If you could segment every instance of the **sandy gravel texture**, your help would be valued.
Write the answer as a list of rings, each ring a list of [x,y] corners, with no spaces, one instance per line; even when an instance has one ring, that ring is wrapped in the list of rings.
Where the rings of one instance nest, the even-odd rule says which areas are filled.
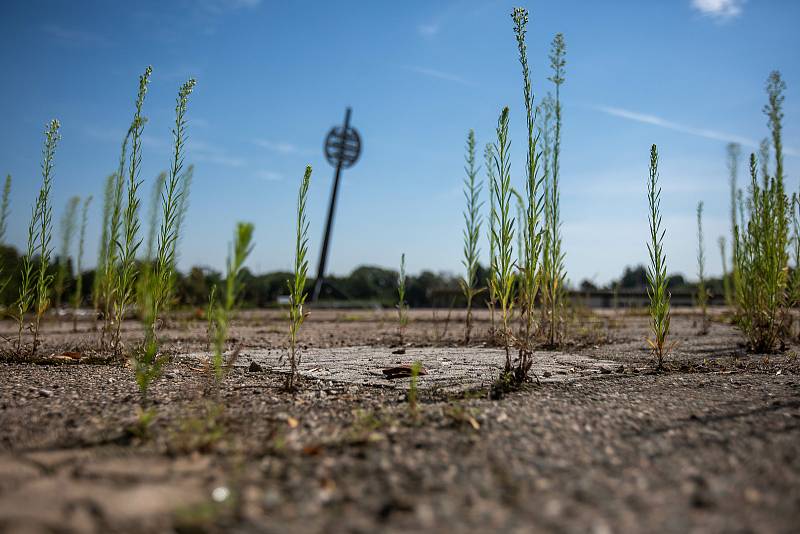
[[[489,314],[481,313],[474,345],[461,347],[461,319],[454,311],[445,334],[443,312],[415,311],[401,347],[391,312],[329,311],[314,313],[303,329],[304,374],[298,394],[283,392],[283,369],[275,361],[285,347],[286,325],[280,312],[243,314],[233,332],[243,353],[217,394],[209,383],[203,322],[186,316],[170,320],[165,335],[174,358],[152,389],[157,414],[146,436],[137,431],[138,391],[126,363],[109,361],[97,349],[91,323],[81,322],[81,332],[72,335],[69,325],[47,324],[43,356],[79,350],[81,359],[49,358],[32,363],[6,352],[0,367],[0,532],[408,532],[795,532],[800,520],[800,368],[795,345],[776,355],[747,355],[740,335],[725,322],[715,322],[709,335],[697,336],[696,316],[679,312],[672,324],[679,344],[665,373],[650,373],[646,318],[638,314],[608,313],[580,317],[572,324],[570,342],[558,352],[537,351],[537,368],[543,379],[498,400],[488,399],[487,386],[502,364],[505,353],[484,343]],[[375,374],[383,365],[420,359],[432,374],[420,378],[416,411],[407,402],[409,379],[388,381]],[[128,344],[139,334],[137,324],[126,324]]]

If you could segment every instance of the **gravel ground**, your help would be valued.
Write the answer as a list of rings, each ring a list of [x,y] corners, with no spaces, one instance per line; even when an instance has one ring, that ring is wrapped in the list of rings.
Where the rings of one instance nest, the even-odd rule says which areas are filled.
[[[280,312],[244,313],[233,329],[242,354],[217,394],[207,378],[204,323],[188,316],[170,321],[166,334],[173,359],[152,389],[157,414],[147,430],[137,424],[138,392],[127,364],[108,361],[96,350],[92,325],[84,322],[76,335],[66,325],[48,324],[42,356],[30,362],[9,351],[0,362],[0,532],[403,532],[796,532],[800,519],[800,366],[795,345],[776,355],[747,355],[737,332],[720,319],[706,336],[697,336],[695,316],[679,310],[672,322],[678,344],[665,373],[651,373],[645,344],[647,318],[631,313],[582,314],[572,326],[569,343],[559,352],[537,351],[537,374],[544,378],[498,400],[488,399],[487,387],[505,357],[481,338],[468,348],[459,347],[461,316],[455,313],[446,324],[446,312],[415,311],[401,347],[391,313],[367,311],[315,311],[301,333],[306,359],[299,393],[283,392],[283,369],[275,362],[285,344],[286,325]],[[409,379],[389,381],[376,374],[383,366],[420,359],[431,373],[420,378],[416,410],[408,402]],[[489,316],[482,313],[475,332],[485,333]],[[133,322],[125,328],[129,344],[139,331]],[[0,329],[8,336],[14,327],[6,322]]]

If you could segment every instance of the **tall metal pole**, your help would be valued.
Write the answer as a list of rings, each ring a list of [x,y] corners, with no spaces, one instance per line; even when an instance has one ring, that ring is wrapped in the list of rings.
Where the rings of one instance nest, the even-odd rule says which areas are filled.
[[[349,106],[346,111],[342,138],[340,150],[340,156],[336,168],[327,218],[326,226],[314,290],[312,296],[312,302],[317,302],[320,295],[323,283],[330,237],[335,209],[341,171],[343,163],[343,159],[342,154],[344,150],[344,145],[346,141],[346,135],[349,128],[351,109]]]

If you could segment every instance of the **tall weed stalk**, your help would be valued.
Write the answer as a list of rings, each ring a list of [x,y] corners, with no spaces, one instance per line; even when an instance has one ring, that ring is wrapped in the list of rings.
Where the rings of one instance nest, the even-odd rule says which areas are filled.
[[[212,360],[216,395],[219,397],[220,384],[225,374],[232,366],[238,356],[238,350],[234,350],[232,354],[226,360],[224,355],[231,321],[237,298],[241,290],[241,271],[244,264],[253,249],[253,242],[254,225],[250,223],[239,222],[236,227],[232,249],[227,261],[227,273],[223,294],[220,301],[215,302],[215,285],[210,297],[209,304],[213,325],[213,355]]]
[[[124,241],[118,243],[119,253],[119,267],[117,271],[116,293],[114,303],[114,320],[115,326],[112,342],[116,354],[121,349],[120,340],[121,326],[129,307],[133,301],[138,273],[138,268],[136,262],[136,255],[142,241],[139,237],[140,224],[139,217],[139,208],[140,202],[138,190],[142,182],[139,178],[142,155],[142,137],[146,119],[142,114],[144,100],[152,72],[152,68],[148,66],[145,71],[140,77],[134,117],[131,126],[131,152],[128,165],[127,184],[127,199],[123,216],[123,233]]]
[[[697,303],[701,310],[701,319],[700,334],[707,334],[709,326],[708,315],[708,290],[706,285],[705,268],[705,248],[702,222],[703,208],[703,203],[702,201],[697,204],[697,234],[698,238],[697,261],[698,276],[697,295]]]
[[[548,345],[555,346],[561,342],[565,323],[563,315],[564,303],[564,288],[566,280],[565,255],[562,246],[560,211],[560,193],[559,186],[561,145],[562,111],[560,96],[560,89],[565,79],[565,59],[566,47],[563,35],[558,32],[551,43],[550,61],[552,73],[549,79],[554,85],[555,98],[553,103],[554,125],[552,155],[550,162],[549,182],[546,191],[546,239],[547,255],[549,259],[547,268],[543,270],[545,282],[545,302],[548,308],[548,328],[547,337]]]
[[[408,306],[406,300],[406,279],[407,281],[405,266],[405,253],[402,252],[397,285],[398,299],[397,310],[398,308],[398,324],[399,342],[401,346],[404,344],[404,332],[408,323]]]
[[[495,174],[492,186],[496,203],[493,234],[496,245],[496,252],[493,259],[494,267],[494,277],[491,282],[500,308],[502,324],[502,331],[500,335],[504,345],[506,354],[505,371],[510,372],[512,367],[510,353],[511,335],[509,323],[513,307],[515,278],[513,260],[514,219],[511,213],[512,199],[511,174],[509,152],[510,142],[508,138],[509,110],[506,106],[500,114],[496,131],[497,140],[493,153],[493,162]]]
[[[80,197],[74,196],[69,199],[61,219],[60,225],[61,247],[58,259],[58,268],[54,285],[55,293],[55,304],[56,308],[60,308],[62,303],[62,297],[64,293],[67,280],[70,276],[69,268],[70,264],[70,253],[72,242],[77,226],[78,207],[80,203]]]
[[[142,294],[143,299],[140,303],[145,330],[145,341],[141,350],[135,351],[133,357],[133,364],[144,404],[147,399],[147,391],[151,382],[159,376],[166,359],[158,353],[160,345],[157,332],[157,324],[160,316],[171,300],[172,279],[174,275],[174,266],[175,242],[178,238],[177,222],[179,213],[180,197],[186,192],[181,189],[182,179],[181,177],[185,155],[186,130],[187,122],[185,117],[188,104],[188,97],[192,92],[196,83],[194,79],[190,79],[180,87],[176,104],[176,118],[173,130],[173,150],[170,171],[161,195],[161,215],[152,275],[148,278],[148,286]]]
[[[293,279],[287,281],[290,293],[290,373],[285,387],[289,390],[294,390],[297,384],[299,367],[301,358],[297,346],[297,339],[300,328],[306,316],[304,305],[307,295],[305,289],[307,279],[308,267],[307,255],[308,251],[308,223],[306,211],[306,202],[312,171],[310,164],[305,171],[298,194],[296,218],[296,229],[294,274]]]
[[[49,270],[52,251],[51,243],[52,239],[52,205],[50,201],[50,195],[52,186],[55,152],[57,144],[61,137],[59,132],[60,124],[58,120],[53,119],[46,128],[42,168],[43,181],[37,202],[38,229],[38,237],[39,267],[36,282],[35,318],[33,326],[33,336],[32,355],[36,354],[40,325],[41,321],[50,303],[50,287],[53,281],[53,277]]]
[[[85,238],[88,221],[88,209],[94,197],[90,195],[84,199],[82,206],[80,228],[78,243],[78,253],[76,262],[75,287],[72,300],[73,312],[73,332],[77,332],[77,323],[78,311],[82,303],[83,283],[83,258],[85,250]]]
[[[497,246],[496,237],[497,234],[495,225],[496,215],[496,204],[494,192],[495,175],[494,170],[494,152],[492,143],[486,143],[484,154],[489,196],[489,211],[488,230],[489,252],[488,284],[488,306],[490,310],[490,317],[491,325],[490,333],[493,338],[496,332],[495,319],[495,307],[497,300],[496,288],[492,281],[495,279],[496,270],[495,259]]]
[[[472,325],[472,309],[473,299],[480,291],[477,287],[477,275],[479,251],[478,244],[482,219],[480,213],[482,205],[480,198],[482,185],[477,179],[478,169],[476,165],[475,150],[475,138],[474,131],[470,130],[467,139],[467,152],[465,157],[466,163],[465,168],[466,176],[464,180],[464,194],[466,202],[466,208],[463,214],[465,225],[463,232],[464,244],[463,248],[464,258],[462,262],[465,269],[465,277],[460,281],[467,304],[465,332],[465,344],[469,344]]]
[[[525,178],[525,217],[519,224],[519,233],[523,237],[524,249],[521,255],[523,259],[520,273],[522,310],[524,319],[524,340],[520,353],[520,378],[524,378],[530,366],[529,361],[534,331],[534,310],[541,282],[540,261],[543,234],[541,220],[544,204],[544,196],[542,191],[543,175],[539,167],[540,150],[538,146],[539,135],[536,131],[536,115],[537,109],[534,105],[534,96],[532,91],[526,44],[525,40],[528,20],[528,10],[516,7],[511,14],[514,25],[514,32],[517,43],[523,80],[523,92],[526,115],[527,139]]]
[[[647,272],[648,294],[650,301],[649,313],[652,337],[647,340],[654,356],[657,371],[663,369],[664,359],[670,348],[666,342],[670,325],[670,296],[667,286],[667,278],[666,257],[663,250],[663,239],[666,231],[662,226],[661,205],[661,189],[658,183],[658,152],[655,144],[651,146],[650,157],[650,166],[648,184],[648,197],[650,238],[647,246],[650,262]]]

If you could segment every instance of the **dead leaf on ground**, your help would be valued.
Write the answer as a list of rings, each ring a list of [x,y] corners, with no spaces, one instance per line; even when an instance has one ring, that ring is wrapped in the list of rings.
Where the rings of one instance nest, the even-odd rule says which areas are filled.
[[[413,373],[413,366],[410,364],[403,364],[382,369],[383,376],[388,379],[411,377]],[[419,366],[418,375],[427,375],[427,370],[423,367]]]

